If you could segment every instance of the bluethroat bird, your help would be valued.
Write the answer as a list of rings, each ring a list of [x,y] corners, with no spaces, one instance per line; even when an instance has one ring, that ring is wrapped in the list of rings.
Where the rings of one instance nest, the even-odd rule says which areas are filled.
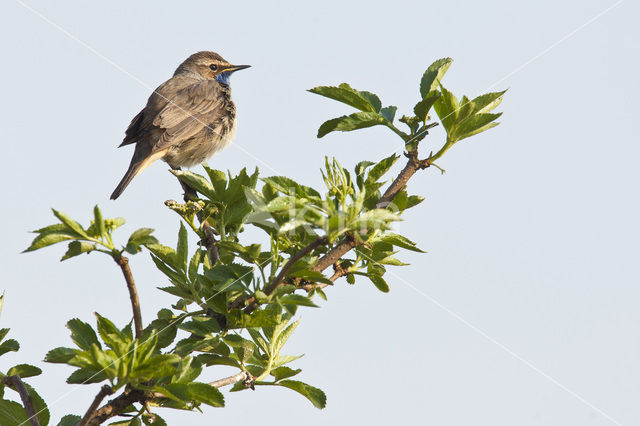
[[[135,150],[128,170],[112,194],[111,199],[117,199],[131,181],[136,176],[157,159],[162,159],[172,168],[189,167],[201,163],[228,145],[235,136],[236,126],[236,108],[231,99],[231,90],[229,86],[229,77],[233,72],[250,67],[247,65],[232,65],[215,52],[203,51],[192,55],[179,65],[172,77],[157,88],[150,96],[144,109],[134,117],[126,131],[124,140],[120,146],[135,144]]]

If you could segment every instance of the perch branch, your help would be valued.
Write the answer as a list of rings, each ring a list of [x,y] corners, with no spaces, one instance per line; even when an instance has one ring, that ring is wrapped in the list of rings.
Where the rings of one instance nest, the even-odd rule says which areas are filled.
[[[205,235],[203,241],[209,252],[210,262],[212,266],[218,262],[219,258],[219,253],[218,248],[216,244],[217,242],[213,230],[207,220],[202,223],[202,228]]]

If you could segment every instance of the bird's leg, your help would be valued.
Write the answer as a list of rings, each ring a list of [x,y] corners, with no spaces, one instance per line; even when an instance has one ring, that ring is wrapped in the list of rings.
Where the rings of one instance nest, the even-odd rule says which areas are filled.
[[[179,182],[184,192],[184,201],[186,202],[191,201],[197,199],[197,192],[192,188],[185,183],[180,180],[179,181]],[[182,169],[178,166],[174,166],[176,167],[170,165],[171,169],[176,170],[180,170]]]

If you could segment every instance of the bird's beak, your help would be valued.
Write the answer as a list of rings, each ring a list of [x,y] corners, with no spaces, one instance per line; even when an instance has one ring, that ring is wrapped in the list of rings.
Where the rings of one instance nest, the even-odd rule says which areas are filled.
[[[226,67],[225,71],[228,72],[233,72],[251,67],[250,65],[231,65],[227,67]]]

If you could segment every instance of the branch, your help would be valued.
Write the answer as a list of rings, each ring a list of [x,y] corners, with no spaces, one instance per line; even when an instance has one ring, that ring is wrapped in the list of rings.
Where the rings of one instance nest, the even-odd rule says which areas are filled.
[[[327,237],[319,237],[291,256],[287,262],[282,268],[279,273],[269,285],[263,290],[267,295],[271,294],[274,290],[284,283],[284,279],[287,273],[296,262],[311,252],[319,246],[327,243]],[[258,305],[254,296],[248,297],[244,296],[237,299],[230,305],[229,310],[240,308],[246,304],[247,313],[253,311]]]
[[[143,331],[142,321],[139,298],[133,277],[128,262],[128,258],[120,254],[113,257],[115,262],[119,265],[123,273],[128,289],[132,306],[136,338],[141,338]]]
[[[419,170],[427,168],[431,165],[430,158],[423,160],[418,160],[418,155],[417,150],[415,150],[405,154],[409,160],[403,169],[399,174],[391,185],[387,189],[376,205],[376,208],[386,208],[399,192],[404,188],[411,177]]]
[[[134,389],[126,389],[124,393],[111,400],[97,411],[95,415],[87,423],[88,426],[96,426],[101,424],[110,418],[118,415],[130,405],[137,402],[144,403],[147,399],[147,397],[143,391]]]
[[[18,375],[10,375],[12,376],[7,376],[2,379],[2,382],[14,390],[19,393],[22,403],[26,411],[31,426],[40,426],[39,421],[34,410],[29,393],[25,385],[21,379]]]
[[[430,159],[418,160],[417,149],[405,154],[409,160],[403,169],[392,183],[386,190],[376,205],[375,208],[387,208],[398,193],[404,188],[411,177],[419,170],[426,168],[430,166]],[[358,244],[351,236],[346,236],[339,244],[334,247],[321,258],[318,261],[311,269],[317,272],[321,272],[331,265],[335,263]]]
[[[90,420],[94,417],[99,406],[103,399],[108,395],[113,394],[113,389],[107,385],[103,385],[90,406],[78,426],[86,426]]]

